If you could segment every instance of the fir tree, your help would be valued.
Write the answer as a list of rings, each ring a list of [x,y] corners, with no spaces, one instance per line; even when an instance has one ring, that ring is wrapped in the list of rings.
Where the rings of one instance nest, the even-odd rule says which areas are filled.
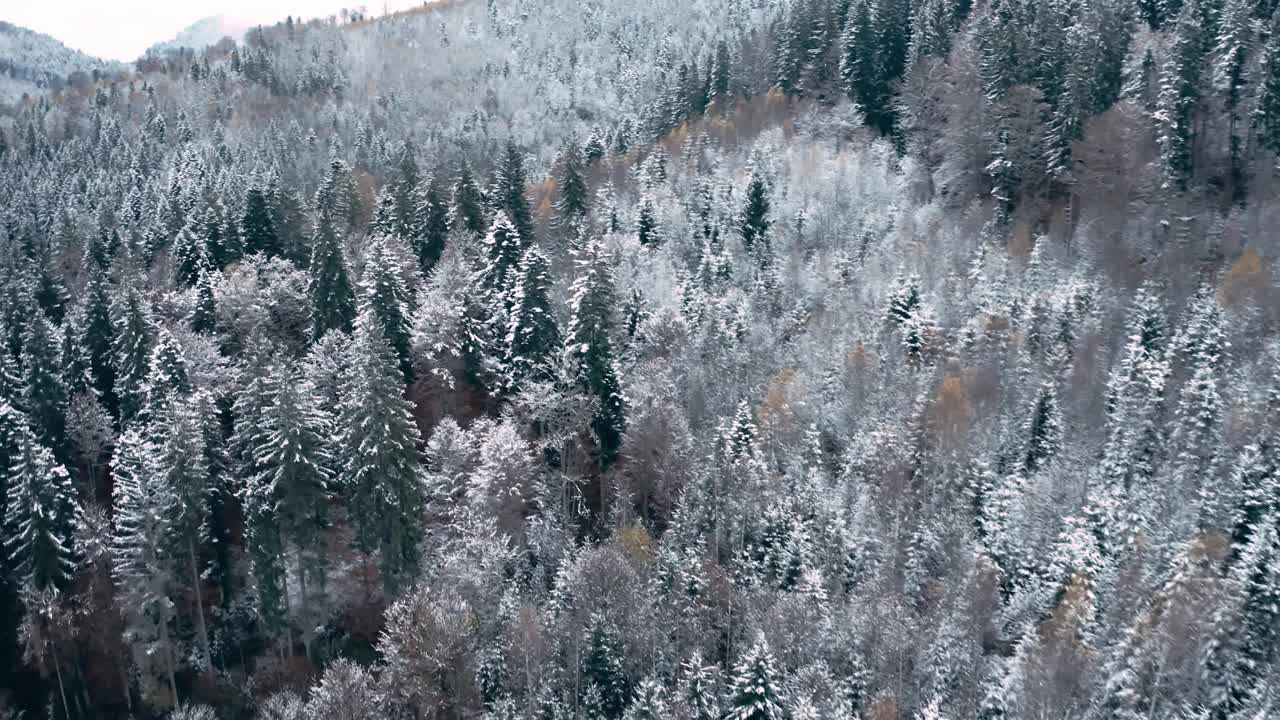
[[[121,424],[127,424],[143,408],[146,390],[146,378],[150,368],[152,329],[145,301],[135,287],[126,287],[121,292],[117,300],[115,312],[115,332],[113,350],[116,382],[115,386],[119,404]]]
[[[769,191],[764,179],[759,173],[753,171],[746,192],[746,200],[739,219],[739,230],[744,248],[750,253],[766,254],[770,252],[770,242],[769,235],[771,224]]]
[[[24,371],[23,405],[34,433],[47,447],[55,449],[59,454],[64,453],[66,448],[66,414],[69,400],[62,374],[63,368],[60,354],[52,334],[53,330],[43,313],[37,312],[27,325],[23,343],[22,364]]]
[[[361,290],[360,305],[361,311],[370,310],[382,325],[382,334],[396,352],[405,384],[412,384],[414,370],[410,347],[410,328],[408,318],[408,290],[404,285],[400,267],[382,239],[376,239],[368,246],[365,262],[364,274],[361,280]]]
[[[637,234],[639,242],[645,246],[657,246],[660,242],[660,237],[653,200],[650,195],[645,194],[641,200],[637,218]]]
[[[29,428],[20,427],[15,438],[15,455],[9,462],[5,524],[8,530],[4,547],[14,573],[24,586],[38,592],[68,589],[75,565],[72,537],[76,511],[75,497],[69,474]]]
[[[309,269],[310,281],[309,291],[311,300],[312,339],[317,340],[333,330],[350,332],[356,312],[355,296],[349,277],[341,240],[338,236],[331,216],[323,214],[317,223]]]
[[[201,274],[196,286],[196,303],[191,316],[191,329],[198,334],[211,335],[216,332],[216,301],[214,293],[211,272],[205,269]]]
[[[581,171],[581,158],[577,148],[571,145],[562,152],[559,186],[560,195],[556,206],[561,226],[566,227],[581,220],[587,215],[589,198],[587,185]]]
[[[534,229],[530,207],[525,193],[527,182],[523,156],[514,142],[509,140],[505,146],[495,178],[492,201],[494,209],[505,212],[519,239],[521,248],[527,247],[534,239]]]
[[[389,593],[406,586],[416,574],[425,500],[418,470],[417,447],[420,437],[408,402],[403,399],[403,376],[395,356],[372,309],[364,309],[357,318],[349,359],[350,369],[342,389],[341,431],[339,464],[350,493],[349,511],[356,530],[356,546],[367,555],[378,551],[384,585]]]
[[[1252,120],[1260,143],[1273,153],[1280,154],[1280,13],[1272,19],[1266,43],[1261,54],[1261,60],[1258,72],[1260,78],[1258,82],[1257,101]]]
[[[245,207],[241,221],[241,230],[246,254],[262,253],[271,257],[280,256],[283,251],[274,218],[269,205],[267,195],[263,189],[255,187],[249,190],[246,196]]]
[[[622,664],[624,659],[624,649],[616,630],[611,627],[603,617],[597,616],[592,619],[588,633],[587,646],[583,670],[587,692],[591,699],[588,707],[593,705],[600,718],[615,720],[621,718],[631,700],[631,687]]]
[[[592,240],[578,261],[579,275],[571,291],[571,318],[566,337],[566,359],[577,382],[583,390],[598,399],[599,405],[592,420],[592,430],[599,445],[601,465],[608,466],[617,458],[626,426],[624,399],[616,373],[610,336],[612,310],[615,305],[614,284],[611,261],[600,240]]]
[[[783,720],[788,717],[780,694],[780,681],[774,657],[764,637],[760,635],[736,666],[730,686],[728,706],[725,716],[726,720]]]
[[[483,198],[468,165],[463,162],[453,188],[452,204],[450,211],[453,227],[462,229],[474,235],[483,235],[489,224],[485,216]]]
[[[512,294],[512,308],[506,330],[504,363],[506,374],[506,388],[509,393],[518,392],[524,382],[531,379],[550,379],[553,374],[552,365],[555,355],[561,346],[561,338],[550,296],[552,286],[549,261],[537,247],[533,245],[524,254],[519,269],[518,281]]]
[[[1061,451],[1063,436],[1060,413],[1058,409],[1056,390],[1051,381],[1045,383],[1040,392],[1027,425],[1028,438],[1023,469],[1029,474],[1033,473],[1044,467]]]
[[[1185,191],[1192,173],[1193,147],[1196,141],[1194,120],[1200,95],[1199,79],[1201,74],[1204,51],[1201,38],[1204,28],[1195,10],[1195,3],[1187,3],[1179,15],[1173,31],[1173,45],[1161,74],[1155,119],[1162,160],[1168,182]]]
[[[414,248],[420,271],[425,275],[430,273],[439,261],[444,252],[450,231],[449,208],[441,190],[436,181],[432,180],[426,184],[418,199],[415,211],[418,232],[415,236]]]
[[[90,275],[85,291],[85,310],[79,342],[89,367],[92,385],[98,398],[114,417],[118,412],[118,404],[115,393],[115,368],[113,357],[114,328],[111,319],[111,307],[105,283],[99,274],[95,273]]]

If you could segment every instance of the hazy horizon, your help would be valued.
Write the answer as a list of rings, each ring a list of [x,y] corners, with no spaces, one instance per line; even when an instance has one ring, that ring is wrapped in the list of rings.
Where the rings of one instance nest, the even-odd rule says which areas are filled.
[[[193,0],[179,3],[150,0],[120,0],[110,3],[101,3],[94,0],[52,0],[48,2],[22,2],[0,9],[0,19],[54,37],[69,47],[102,59],[129,62],[142,55],[150,46],[170,39],[197,21],[212,16],[222,16],[251,25],[275,23],[289,16],[305,18],[323,17],[347,8],[365,6],[369,12],[380,14],[419,5],[422,0],[387,0],[383,2],[360,3],[337,0]]]

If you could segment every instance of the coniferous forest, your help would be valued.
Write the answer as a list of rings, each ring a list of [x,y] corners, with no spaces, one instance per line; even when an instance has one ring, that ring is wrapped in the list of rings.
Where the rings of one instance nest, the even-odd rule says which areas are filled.
[[[405,13],[280,22],[201,50],[170,50],[0,106],[0,679],[0,718],[241,720],[1260,720],[1280,715],[1280,10],[1269,0],[442,0]]]

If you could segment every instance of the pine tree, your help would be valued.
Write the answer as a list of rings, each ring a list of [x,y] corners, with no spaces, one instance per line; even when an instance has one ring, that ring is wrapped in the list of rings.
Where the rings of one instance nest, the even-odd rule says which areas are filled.
[[[483,197],[468,165],[464,162],[461,167],[453,188],[452,205],[450,211],[453,227],[462,229],[474,235],[482,235],[490,225],[485,217]]]
[[[24,373],[23,407],[28,417],[32,430],[44,445],[61,453],[67,448],[66,437],[66,415],[69,399],[62,375],[62,360],[53,336],[53,330],[43,313],[37,312],[27,325],[24,335],[22,354],[22,365]]]
[[[410,345],[411,341],[408,314],[409,293],[403,281],[401,267],[389,250],[384,239],[374,239],[367,248],[364,273],[361,279],[360,311],[370,310],[382,325],[382,334],[396,352],[405,384],[412,384],[414,371]]]
[[[241,232],[244,243],[245,254],[263,253],[271,258],[283,254],[283,250],[274,218],[269,205],[266,192],[262,188],[254,187],[249,190],[246,196],[245,207],[241,221]]]
[[[560,195],[556,207],[561,227],[566,228],[572,224],[580,221],[587,215],[589,198],[587,185],[581,171],[582,160],[576,147],[570,145],[562,151],[561,164],[561,174],[559,180]]]
[[[1028,475],[1034,473],[1047,465],[1061,450],[1063,439],[1063,432],[1055,387],[1051,381],[1045,383],[1041,390],[1026,426],[1028,438],[1023,466]]]
[[[115,311],[115,331],[113,347],[116,393],[119,400],[119,414],[122,425],[128,423],[143,407],[146,389],[146,380],[150,367],[152,337],[153,333],[147,307],[139,291],[131,286],[126,286],[118,296]]]
[[[753,171],[746,191],[746,200],[739,219],[739,230],[744,248],[750,253],[765,255],[771,252],[769,233],[771,225],[771,205],[768,188],[763,177],[760,173]]]
[[[88,363],[93,387],[99,399],[113,416],[118,413],[118,404],[115,394],[115,369],[113,359],[114,328],[111,319],[110,302],[104,281],[98,273],[92,273],[85,290],[85,313],[81,327],[80,345]]]
[[[311,301],[312,339],[317,340],[333,330],[350,332],[356,313],[355,297],[349,277],[341,240],[338,236],[332,216],[322,215],[317,222],[309,268],[310,282],[309,290]]]
[[[1173,31],[1173,44],[1168,58],[1161,72],[1160,87],[1154,119],[1157,127],[1157,136],[1167,181],[1184,191],[1192,174],[1193,148],[1196,141],[1194,120],[1200,96],[1199,82],[1204,54],[1202,34],[1205,30],[1195,10],[1195,3],[1188,3],[1182,8]]]
[[[509,393],[518,392],[527,380],[551,379],[553,375],[552,363],[561,345],[561,336],[550,297],[552,286],[549,260],[536,246],[531,246],[524,254],[519,267],[518,280],[512,295],[512,308],[506,330],[504,363],[506,374],[506,388]]]
[[[610,258],[599,240],[592,240],[578,260],[579,275],[571,290],[571,318],[566,337],[566,360],[577,382],[583,390],[598,399],[599,405],[592,420],[592,429],[599,446],[601,465],[608,466],[617,458],[626,426],[624,399],[616,373],[610,336],[612,310],[615,305],[614,282]]]
[[[637,234],[639,242],[645,246],[657,246],[660,242],[660,237],[653,200],[650,195],[646,194],[641,198],[637,219]]]
[[[332,429],[332,418],[311,403],[309,384],[282,380],[296,376],[296,368],[286,365],[273,367],[265,391],[267,406],[252,411],[247,408],[256,400],[248,397],[242,409],[258,425],[246,437],[251,446],[254,474],[247,478],[243,493],[247,530],[247,545],[253,564],[259,598],[267,625],[278,631],[284,627],[287,586],[287,552],[295,553],[299,560],[301,589],[305,603],[308,582],[324,585],[323,554],[313,551],[327,523],[331,461],[327,442]]]
[[[154,452],[143,434],[138,428],[127,428],[119,438],[112,464],[114,477],[113,496],[114,523],[111,543],[112,571],[125,611],[126,640],[135,646],[135,660],[143,672],[149,670],[138,660],[147,659],[159,662],[175,697],[176,690],[174,650],[168,639],[168,626],[173,614],[170,598],[171,567],[174,563],[170,542],[173,511],[176,499],[160,474],[153,471]]]
[[[637,686],[634,698],[623,716],[627,720],[665,720],[670,717],[670,712],[664,698],[663,686],[655,678],[646,678]]]
[[[483,240],[484,259],[477,279],[479,288],[495,313],[505,313],[510,307],[510,295],[518,280],[522,248],[519,232],[504,211],[498,210],[488,233]]]
[[[357,318],[349,358],[350,368],[342,389],[341,429],[339,466],[350,493],[349,511],[356,530],[356,546],[367,555],[378,551],[384,584],[389,593],[406,586],[416,574],[425,500],[418,470],[417,447],[420,437],[408,402],[402,398],[403,376],[393,351],[383,334],[382,325],[371,309],[364,309]]]
[[[212,668],[211,646],[205,619],[201,578],[202,570],[199,548],[207,536],[211,490],[203,423],[195,398],[177,397],[153,416],[150,428],[155,437],[156,453],[154,472],[158,473],[175,500],[172,510],[171,535],[175,556],[186,569],[190,583],[187,587],[195,599],[195,623],[202,667]]]
[[[1226,0],[1223,5],[1213,55],[1213,86],[1222,97],[1229,123],[1228,132],[1231,186],[1234,200],[1238,203],[1243,201],[1245,196],[1245,171],[1244,142],[1239,133],[1239,109],[1245,84],[1245,70],[1253,40],[1251,23],[1253,10],[1250,0]]]
[[[527,182],[523,156],[514,142],[509,140],[505,146],[495,178],[493,192],[493,208],[504,212],[515,229],[522,249],[534,241],[534,229],[530,207],[525,193]]]
[[[725,720],[784,720],[787,716],[780,692],[780,680],[773,655],[763,635],[759,635],[752,646],[736,665],[729,692],[729,705],[725,716]]]
[[[198,216],[193,215],[179,233],[174,242],[172,252],[176,277],[182,287],[193,287],[199,277],[210,264],[206,254],[203,222],[199,221]]]
[[[430,273],[439,261],[445,250],[450,230],[449,207],[437,182],[433,179],[425,185],[418,199],[415,211],[418,231],[415,237],[414,248],[420,271],[425,275]]]
[[[587,703],[589,708],[597,712],[596,716],[608,720],[617,720],[621,718],[631,700],[631,687],[622,664],[624,659],[624,648],[617,632],[602,616],[594,616],[588,631],[587,646],[583,670],[587,693],[593,702]]]
[[[29,428],[20,427],[15,438],[16,453],[10,461],[5,512],[6,539],[4,545],[12,570],[24,586],[38,592],[68,589],[75,565],[72,536],[76,512],[75,494],[67,471]]]
[[[1261,61],[1258,71],[1258,97],[1252,120],[1260,143],[1273,153],[1280,154],[1280,13],[1272,18],[1270,31],[1261,56]]]
[[[213,289],[212,275],[210,271],[206,270],[201,274],[196,286],[197,296],[191,319],[191,329],[198,334],[211,335],[216,332],[216,301]]]
[[[716,670],[713,666],[705,665],[701,656],[696,653],[681,665],[684,681],[682,696],[692,712],[693,720],[720,720],[721,714],[717,694]]]
[[[149,365],[149,370],[145,386],[145,400],[144,411],[152,417],[157,417],[171,403],[177,398],[190,395],[193,389],[187,370],[185,357],[181,348],[171,334],[162,328],[157,334]]]

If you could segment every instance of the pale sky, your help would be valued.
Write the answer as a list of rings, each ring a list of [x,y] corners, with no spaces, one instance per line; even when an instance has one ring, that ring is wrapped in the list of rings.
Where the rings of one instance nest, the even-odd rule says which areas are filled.
[[[385,9],[393,11],[421,4],[421,0],[261,0],[0,0],[0,19],[53,36],[70,47],[101,58],[125,61],[134,60],[153,44],[167,40],[197,20],[214,15],[224,15],[253,24],[270,24],[290,16],[305,18],[327,16],[345,7],[366,6],[371,14],[380,15]]]

